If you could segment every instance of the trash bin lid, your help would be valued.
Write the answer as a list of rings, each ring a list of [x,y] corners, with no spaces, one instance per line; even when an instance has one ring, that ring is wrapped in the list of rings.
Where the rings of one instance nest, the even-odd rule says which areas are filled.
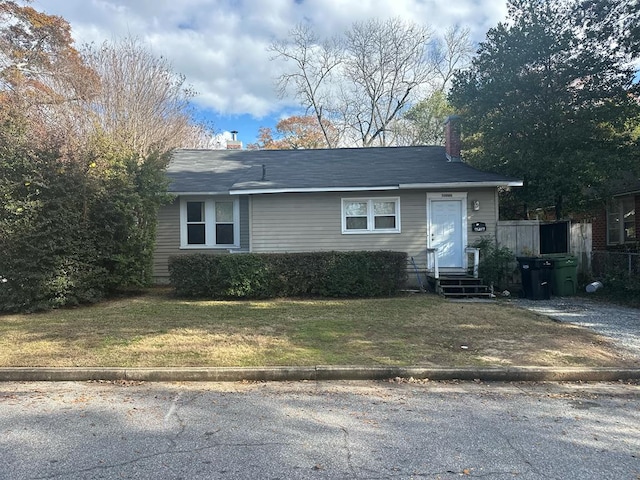
[[[577,266],[577,257],[571,255],[565,254],[548,254],[543,257],[552,261],[555,268],[559,268],[569,266]]]
[[[542,257],[516,257],[519,263],[520,269],[534,269],[549,268],[553,268],[553,264],[550,259]]]

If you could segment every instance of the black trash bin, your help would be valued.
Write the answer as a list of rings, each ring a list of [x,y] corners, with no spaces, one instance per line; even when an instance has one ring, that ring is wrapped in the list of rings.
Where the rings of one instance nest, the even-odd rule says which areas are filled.
[[[523,293],[526,298],[534,300],[550,299],[551,295],[551,279],[553,267],[553,263],[550,259],[535,257],[517,257],[521,274]]]

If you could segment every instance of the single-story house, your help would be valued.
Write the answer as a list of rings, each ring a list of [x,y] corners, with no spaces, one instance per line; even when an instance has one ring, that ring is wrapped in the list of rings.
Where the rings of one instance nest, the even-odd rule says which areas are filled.
[[[464,163],[460,156],[459,120],[454,116],[446,124],[446,146],[351,148],[302,150],[175,150],[166,171],[171,181],[169,190],[175,197],[174,201],[160,209],[154,264],[154,278],[157,283],[168,282],[168,258],[175,255],[195,253],[220,254],[239,253],[382,250],[404,251],[423,268],[427,268],[427,248],[438,257],[439,268],[444,272],[466,272],[469,260],[464,249],[486,235],[494,238],[498,219],[498,187],[522,186],[521,181],[476,169]]]
[[[592,249],[596,251],[617,250],[637,250],[640,243],[640,216],[635,214],[640,210],[640,179],[633,179],[616,189],[616,193],[607,201],[607,206],[597,213],[592,222]]]

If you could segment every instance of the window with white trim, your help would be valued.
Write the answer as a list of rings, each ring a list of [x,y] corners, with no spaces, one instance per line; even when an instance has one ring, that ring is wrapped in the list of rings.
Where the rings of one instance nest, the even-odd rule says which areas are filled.
[[[632,194],[628,196],[613,198],[607,207],[607,244],[613,245],[636,241],[635,198]]]
[[[354,198],[342,199],[342,234],[371,233],[400,233],[400,199],[396,197],[391,198]]]
[[[218,198],[187,198],[181,198],[180,206],[181,238],[181,248],[227,248],[239,246],[239,204],[238,199]]]

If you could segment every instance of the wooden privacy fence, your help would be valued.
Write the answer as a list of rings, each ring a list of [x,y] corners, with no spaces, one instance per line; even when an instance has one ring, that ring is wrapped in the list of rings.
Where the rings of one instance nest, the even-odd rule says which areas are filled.
[[[499,246],[508,248],[517,256],[535,256],[540,255],[540,222],[537,220],[520,220],[518,221],[501,221],[497,223],[496,239]]]
[[[499,246],[508,248],[517,256],[537,256],[548,252],[541,251],[541,222],[537,220],[520,220],[516,221],[501,221],[497,223],[496,240]],[[591,271],[592,229],[591,223],[586,222],[566,223],[568,229],[567,238],[566,252],[577,257],[578,273],[587,273]]]
[[[570,253],[577,257],[577,263],[578,273],[586,274],[587,275],[591,273],[592,245],[592,224],[587,222],[578,222],[570,224]]]

